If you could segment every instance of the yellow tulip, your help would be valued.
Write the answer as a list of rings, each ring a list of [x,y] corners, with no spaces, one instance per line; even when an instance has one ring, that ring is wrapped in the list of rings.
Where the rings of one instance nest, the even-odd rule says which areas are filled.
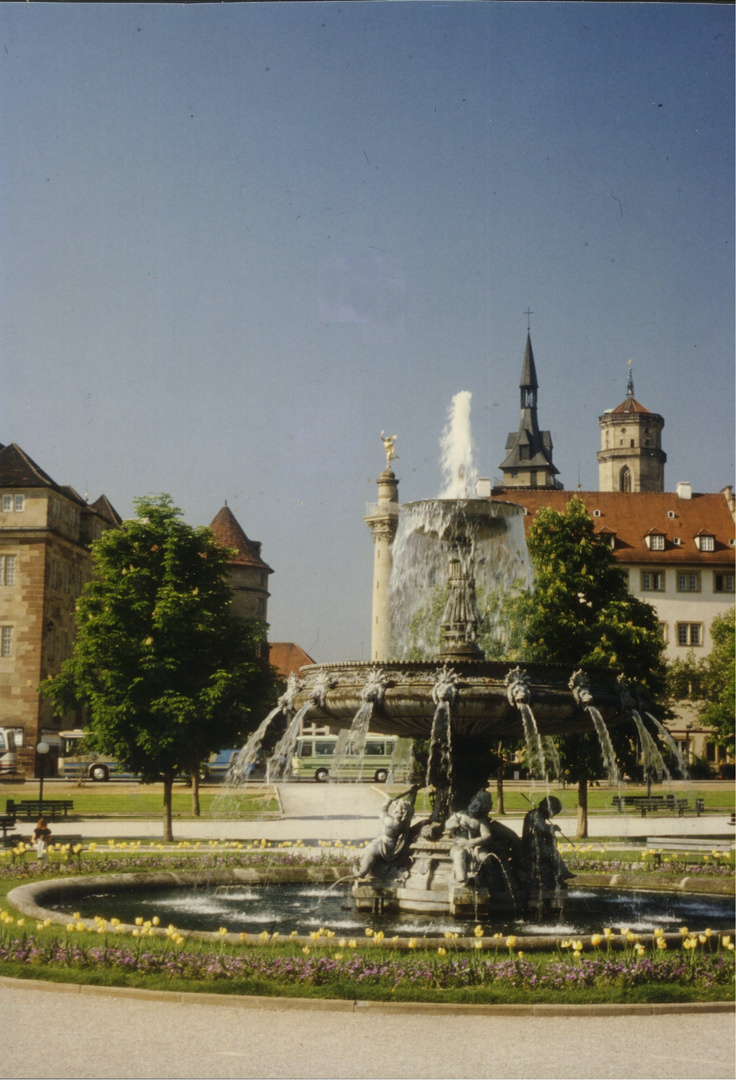
[[[447,951],[444,947],[440,947],[436,950],[440,956],[442,956],[446,955]]]
[[[474,934],[476,938],[480,938],[484,936],[483,926],[477,925],[474,930]]]

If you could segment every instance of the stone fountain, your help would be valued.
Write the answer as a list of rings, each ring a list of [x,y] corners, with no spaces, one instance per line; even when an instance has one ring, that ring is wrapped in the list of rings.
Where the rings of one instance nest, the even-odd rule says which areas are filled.
[[[283,733],[274,751],[272,779],[284,777],[303,720],[349,730],[354,753],[370,731],[430,741],[426,785],[431,789],[432,811],[427,819],[414,819],[415,788],[388,802],[381,816],[381,831],[357,869],[353,893],[360,910],[446,911],[453,914],[484,913],[499,907],[521,911],[531,903],[561,899],[566,873],[557,858],[550,819],[559,807],[554,797],[529,816],[529,827],[521,841],[509,828],[489,818],[491,747],[502,740],[526,739],[528,759],[545,779],[545,736],[592,730],[600,737],[604,761],[614,761],[607,727],[631,716],[633,703],[615,679],[548,666],[518,665],[486,658],[477,640],[482,620],[477,598],[531,579],[522,523],[525,510],[512,502],[476,497],[469,439],[445,435],[448,481],[441,498],[398,505],[398,482],[391,468],[396,438],[383,436],[387,464],[378,481],[378,499],[366,516],[375,544],[372,661],[307,665],[290,684],[273,715]],[[243,762],[263,747],[268,720],[245,748]],[[458,405],[469,406],[469,395],[458,395],[448,430],[457,425]],[[546,843],[545,872],[532,865]],[[459,460],[453,460],[458,443],[463,449]]]

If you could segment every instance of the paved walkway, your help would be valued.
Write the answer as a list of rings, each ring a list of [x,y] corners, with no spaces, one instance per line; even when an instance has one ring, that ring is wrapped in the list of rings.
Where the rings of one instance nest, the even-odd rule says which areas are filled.
[[[142,993],[21,983],[0,980],[0,1009],[5,1030],[0,1075],[15,1078],[249,1078],[400,1078],[404,1080],[554,1078],[569,1080],[664,1078],[731,1080],[734,1076],[734,1024],[730,1013],[682,1011],[612,1014],[583,1007],[579,1016],[568,1010],[508,1006],[502,1010],[455,1007],[381,1005],[189,996],[182,999]]]

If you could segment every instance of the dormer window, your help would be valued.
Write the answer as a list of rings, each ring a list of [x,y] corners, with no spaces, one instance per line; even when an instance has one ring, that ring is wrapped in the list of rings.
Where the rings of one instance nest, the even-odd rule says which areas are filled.
[[[656,551],[663,551],[665,548],[665,536],[661,533],[650,533],[645,537],[645,541],[649,550]]]
[[[695,537],[695,541],[696,545],[701,552],[711,552],[715,550],[715,538],[713,534],[702,533]]]

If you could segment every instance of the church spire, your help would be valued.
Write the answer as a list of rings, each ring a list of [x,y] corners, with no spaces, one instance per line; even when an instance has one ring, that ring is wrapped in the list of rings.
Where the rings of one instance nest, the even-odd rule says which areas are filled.
[[[528,330],[520,383],[521,410],[530,409],[536,413],[538,384],[530,335]],[[536,415],[533,421],[536,427]]]
[[[507,456],[500,467],[503,475],[503,488],[535,488],[539,487],[560,488],[561,484],[556,479],[558,471],[552,461],[552,439],[549,431],[540,431],[537,416],[537,399],[538,383],[529,327],[528,328],[520,382],[520,398],[521,412],[519,430],[509,434],[506,445]]]
[[[634,390],[632,370],[633,363],[632,359],[629,359],[628,364],[629,373],[628,377],[627,388],[627,398],[634,399]]]

